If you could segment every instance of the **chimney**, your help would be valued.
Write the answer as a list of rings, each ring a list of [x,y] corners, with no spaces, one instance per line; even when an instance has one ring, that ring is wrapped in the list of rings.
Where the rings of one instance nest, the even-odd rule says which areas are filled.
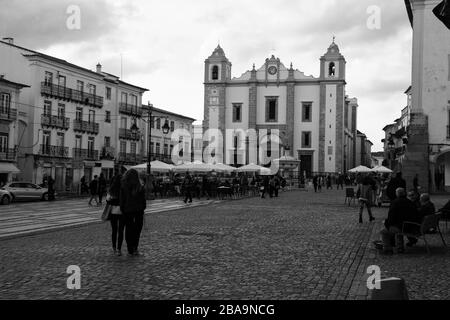
[[[101,73],[102,71],[102,66],[99,62],[96,66],[96,71],[97,73]]]
[[[4,37],[6,38],[2,38],[2,40],[10,44],[14,44],[14,39],[11,37]]]

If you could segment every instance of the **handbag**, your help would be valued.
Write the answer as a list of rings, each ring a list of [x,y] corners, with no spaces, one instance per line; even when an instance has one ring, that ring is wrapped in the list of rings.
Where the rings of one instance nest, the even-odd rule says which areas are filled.
[[[122,214],[120,208],[120,206],[110,206],[112,207],[111,210],[111,214],[118,215]]]
[[[111,211],[112,207],[110,204],[106,204],[106,205],[102,213],[101,218],[102,221],[106,221],[110,220]]]

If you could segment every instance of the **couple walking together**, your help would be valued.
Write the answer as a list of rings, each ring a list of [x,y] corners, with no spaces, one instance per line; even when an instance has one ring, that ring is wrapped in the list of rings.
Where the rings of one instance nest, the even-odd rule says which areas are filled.
[[[125,172],[123,176],[119,174],[114,177],[109,192],[110,198],[108,202],[110,206],[109,221],[110,219],[112,230],[112,244],[114,253],[120,256],[123,239],[125,229],[125,238],[127,245],[128,255],[140,255],[138,248],[140,237],[144,221],[144,212],[146,208],[146,201],[144,188],[141,184],[136,170],[132,169]]]

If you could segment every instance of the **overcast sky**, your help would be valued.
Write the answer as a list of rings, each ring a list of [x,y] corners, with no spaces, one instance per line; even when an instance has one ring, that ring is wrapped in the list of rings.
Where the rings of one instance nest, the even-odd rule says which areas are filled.
[[[93,70],[99,61],[105,72],[121,75],[121,54],[123,58],[123,80],[150,89],[144,96],[143,102],[151,101],[154,106],[189,116],[201,121],[203,117],[203,83],[204,61],[212,52],[219,42],[232,64],[232,76],[237,77],[251,68],[254,62],[258,68],[272,52],[287,66],[292,62],[295,68],[309,75],[319,76],[319,59],[326,51],[334,35],[347,64],[347,95],[359,99],[358,127],[374,144],[373,152],[382,150],[383,127],[400,116],[401,109],[406,106],[405,92],[411,81],[411,63],[412,33],[403,0],[186,0],[81,0],[77,1],[57,0],[0,0],[0,37],[13,36],[16,44],[54,56]],[[68,10],[69,5],[78,5],[81,11],[80,30],[67,29]],[[380,7],[380,28],[367,28],[367,21],[375,11],[366,12],[373,5]]]

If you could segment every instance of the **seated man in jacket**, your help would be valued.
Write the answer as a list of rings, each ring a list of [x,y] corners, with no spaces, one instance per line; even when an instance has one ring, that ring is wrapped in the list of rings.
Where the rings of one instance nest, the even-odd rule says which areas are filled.
[[[429,194],[425,193],[420,196],[420,206],[418,209],[418,219],[417,223],[421,223],[423,221],[424,217],[430,215],[435,214],[436,210],[434,204],[431,202]],[[416,238],[408,237],[408,241],[407,246],[411,247],[412,246],[417,243],[418,240]],[[430,232],[434,232],[434,230],[429,230]],[[413,231],[419,231],[419,229],[415,230]]]
[[[392,202],[388,214],[388,218],[384,221],[385,228],[381,233],[383,244],[383,253],[393,253],[393,248],[392,246],[394,243],[399,253],[404,251],[403,242],[403,236],[398,235],[402,230],[403,226],[403,222],[407,221],[420,223],[420,219],[416,207],[406,196],[406,192],[404,188],[396,188],[396,199]]]

